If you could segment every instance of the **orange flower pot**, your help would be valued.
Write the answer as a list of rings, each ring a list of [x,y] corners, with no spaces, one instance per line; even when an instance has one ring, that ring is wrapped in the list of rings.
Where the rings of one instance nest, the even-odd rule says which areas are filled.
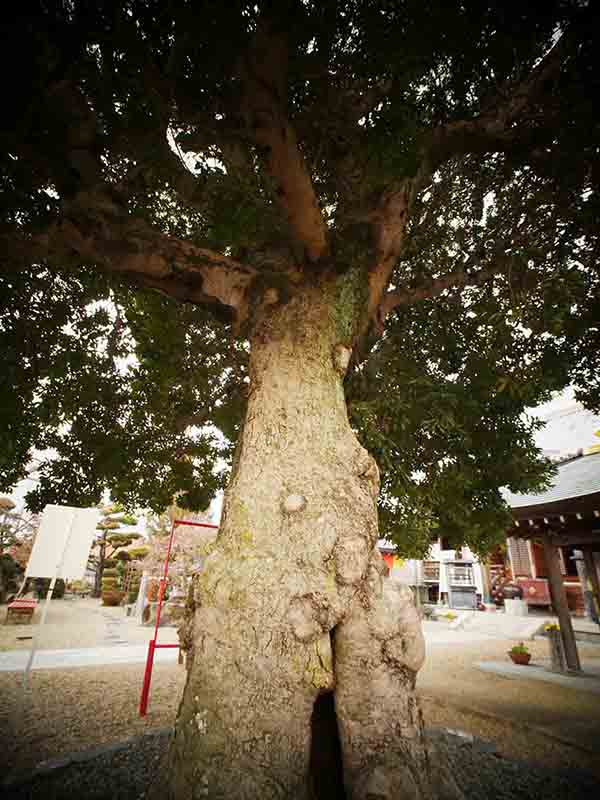
[[[516,653],[509,651],[508,653],[512,661],[517,664],[522,665],[528,665],[531,659],[531,653]]]

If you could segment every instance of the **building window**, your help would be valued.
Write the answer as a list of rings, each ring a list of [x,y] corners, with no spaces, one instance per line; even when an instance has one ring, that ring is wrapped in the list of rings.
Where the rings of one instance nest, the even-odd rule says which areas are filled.
[[[448,564],[448,579],[451,586],[474,586],[473,573],[472,567],[468,564]]]
[[[423,570],[424,578],[425,582],[430,583],[439,583],[440,575],[440,561],[423,561]]]
[[[525,539],[509,538],[508,540],[511,563],[514,577],[521,576],[530,578],[532,574],[527,543]]]

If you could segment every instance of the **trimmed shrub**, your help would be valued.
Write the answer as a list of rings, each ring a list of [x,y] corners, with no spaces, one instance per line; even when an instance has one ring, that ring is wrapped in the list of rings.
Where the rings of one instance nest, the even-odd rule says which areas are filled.
[[[116,589],[115,591],[102,592],[102,604],[105,606],[118,606],[121,602],[124,596],[124,593]]]
[[[118,606],[125,595],[120,589],[110,589],[106,591],[102,590],[102,606]]]
[[[108,569],[104,569],[103,574],[103,579],[106,578],[117,578],[119,574],[118,570],[115,568],[110,568]]]

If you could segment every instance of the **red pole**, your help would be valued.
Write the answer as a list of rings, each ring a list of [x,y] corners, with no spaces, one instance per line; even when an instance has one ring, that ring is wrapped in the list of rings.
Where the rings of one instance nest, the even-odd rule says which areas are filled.
[[[140,716],[145,716],[147,712],[147,708],[149,695],[151,676],[152,672],[155,647],[155,641],[151,640],[149,643],[146,665],[142,690],[140,699],[139,712]]]
[[[170,534],[164,566],[163,575],[160,580],[157,613],[153,639],[149,642],[145,673],[140,702],[139,710],[140,716],[146,716],[153,666],[154,654],[157,643],[158,630],[160,622],[161,611],[167,577],[170,554],[176,525],[176,521],[173,521]]]
[[[211,523],[207,523],[197,522],[182,520],[175,520],[174,523],[176,525],[182,525],[196,527],[202,527],[206,528],[217,529],[219,525]]]
[[[170,555],[176,526],[181,525],[187,525],[197,527],[211,528],[215,529],[220,526],[210,523],[189,522],[184,520],[173,520],[167,550],[164,567],[163,574],[160,581],[156,619],[153,639],[149,642],[145,673],[140,701],[139,712],[140,716],[146,716],[149,695],[155,649],[166,647],[178,647],[178,645],[157,645],[158,630],[160,622],[163,598],[167,580]]]
[[[163,574],[160,580],[157,614],[154,635],[155,644],[157,639],[161,613],[162,605],[167,578],[168,573],[169,561],[174,535],[176,525],[180,523],[174,519],[172,526],[168,544],[164,567]]]

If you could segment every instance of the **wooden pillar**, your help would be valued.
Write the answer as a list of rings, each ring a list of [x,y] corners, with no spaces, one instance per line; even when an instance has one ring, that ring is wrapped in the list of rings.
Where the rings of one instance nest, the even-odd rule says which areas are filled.
[[[492,604],[491,589],[491,583],[489,561],[487,557],[485,560],[480,560],[480,564],[483,588],[483,595],[482,600],[484,604]]]
[[[558,548],[553,544],[548,536],[544,534],[542,538],[544,551],[548,572],[550,590],[553,605],[558,617],[567,666],[571,670],[580,671],[581,667],[570,614],[562,578]]]
[[[593,601],[595,605],[596,616],[600,618],[600,582],[594,559],[592,546],[586,545],[588,546],[581,546],[587,577],[591,583],[593,597]],[[586,588],[584,585],[584,592]]]

